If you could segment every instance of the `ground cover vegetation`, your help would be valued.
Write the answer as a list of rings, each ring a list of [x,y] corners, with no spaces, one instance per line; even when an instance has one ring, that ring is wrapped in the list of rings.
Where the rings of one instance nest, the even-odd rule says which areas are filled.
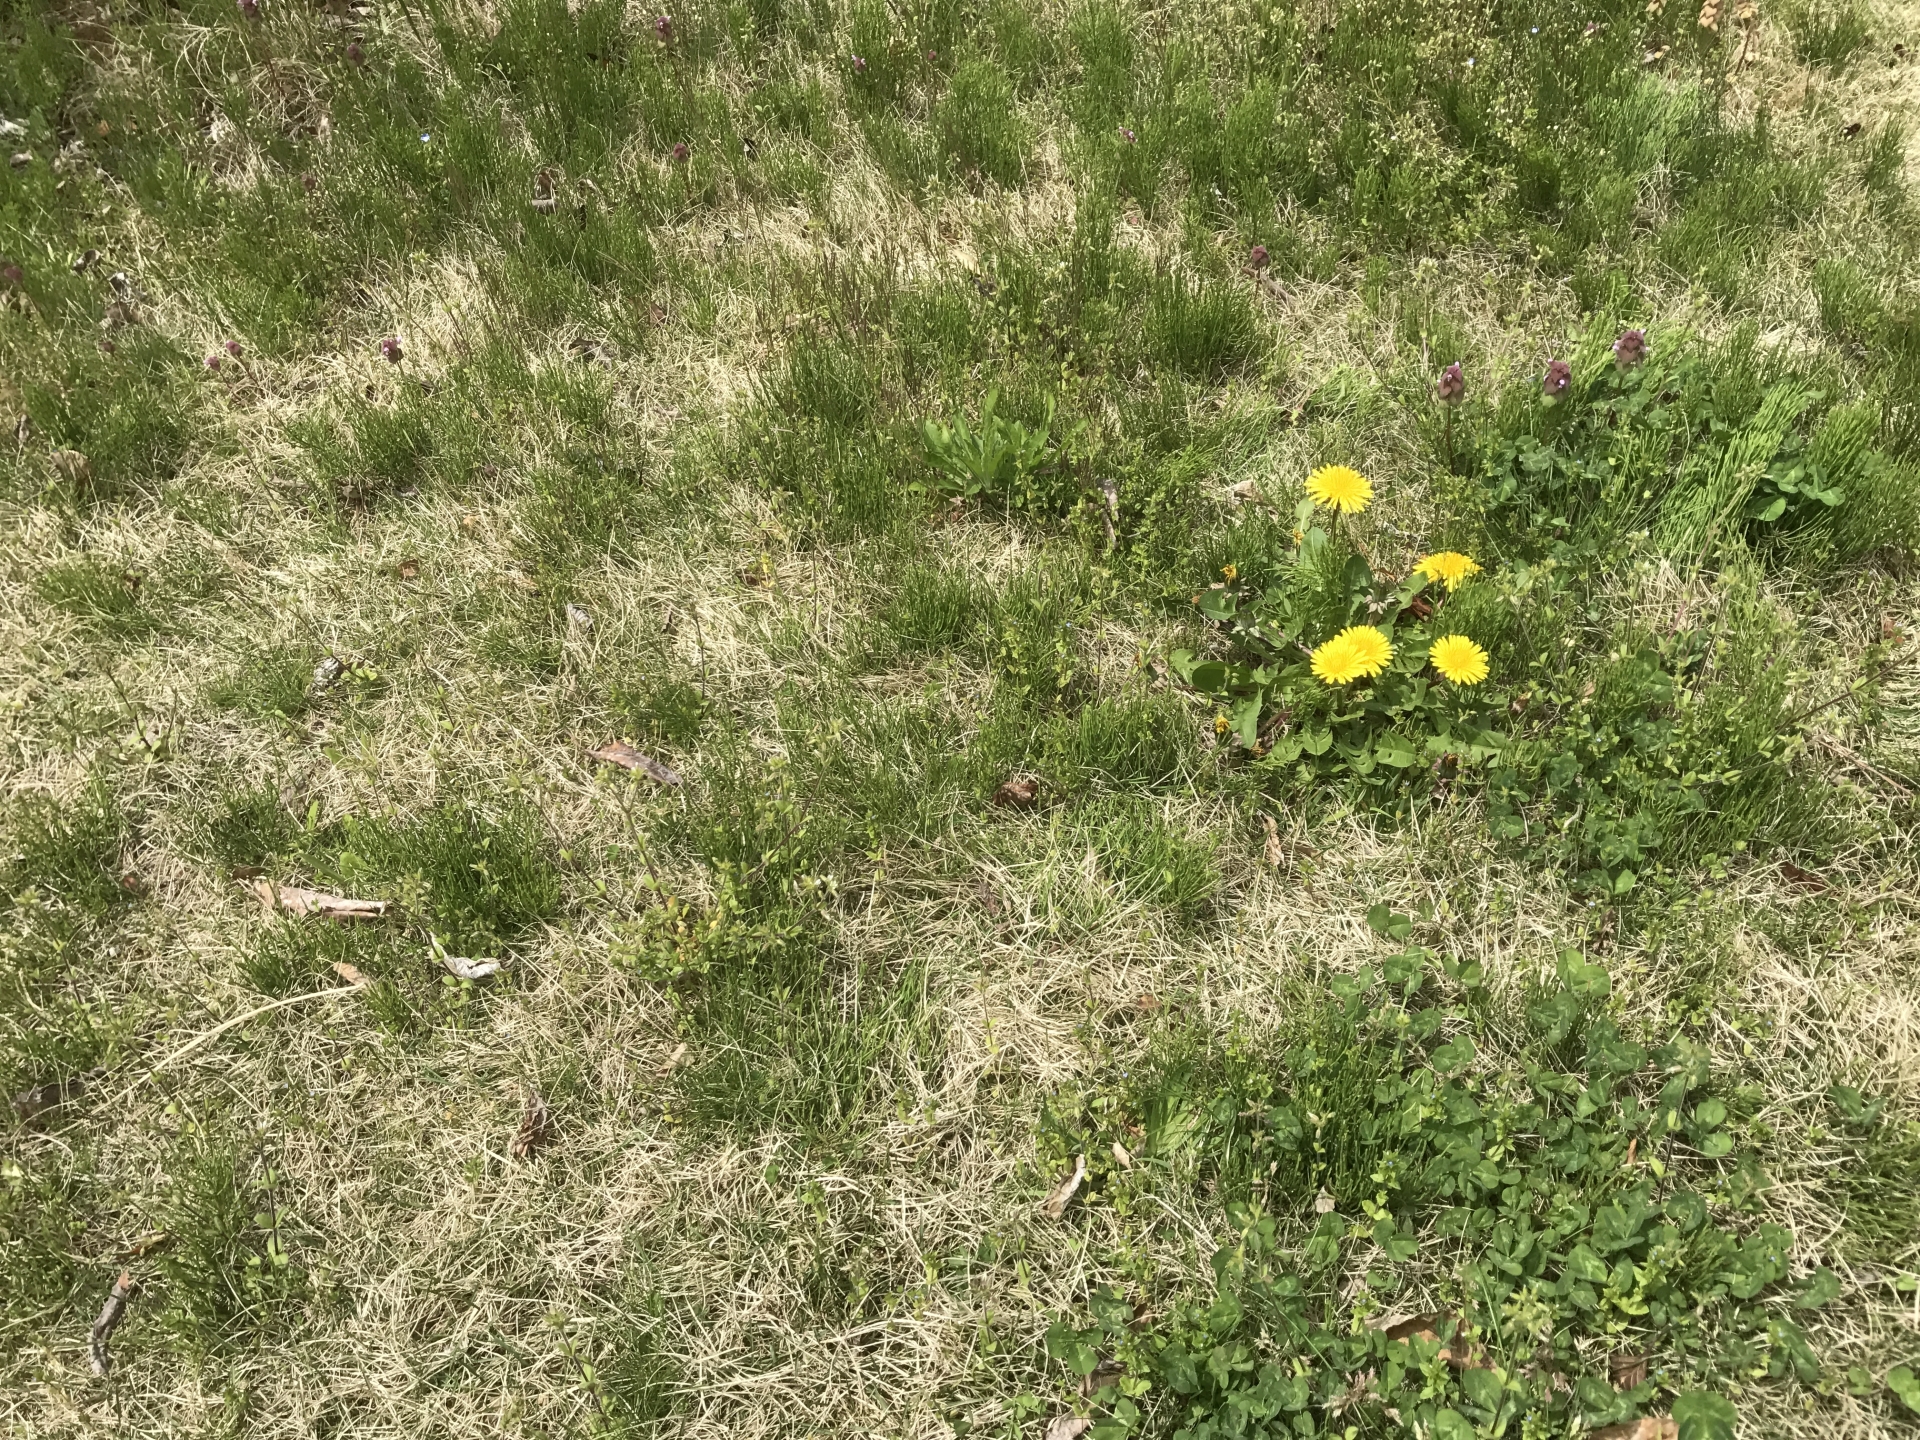
[[[0,542],[5,559],[0,847],[0,1407],[19,1434],[818,1434],[1244,1437],[1898,1436],[1920,1422],[1920,1057],[1914,912],[1920,412],[1912,6],[1880,0],[1305,5],[743,0],[650,12],[612,1],[0,0]]]

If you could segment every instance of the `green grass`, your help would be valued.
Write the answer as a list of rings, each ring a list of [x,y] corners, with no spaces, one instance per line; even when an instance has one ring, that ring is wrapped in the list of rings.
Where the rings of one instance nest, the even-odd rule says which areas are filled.
[[[7,786],[0,800],[0,1414],[21,1433],[65,1432],[111,1406],[154,1434],[885,1434],[1139,1437],[1554,1438],[1670,1415],[1686,1439],[1911,1432],[1920,1108],[1903,997],[1912,993],[1920,356],[1910,159],[1913,6],[1652,7],[1629,0],[1506,11],[1362,0],[1327,9],[762,1],[656,17],[601,0],[355,9],[194,0],[112,12],[0,6],[0,415],[0,714]],[[259,880],[389,905],[355,923],[263,910]],[[121,1269],[140,1284],[95,1380],[87,1331]],[[1371,480],[1364,511],[1315,507],[1305,481],[1335,463]],[[1446,636],[1482,647],[1486,677],[1449,680],[1431,659]],[[1352,626],[1392,644],[1377,675],[1338,670]],[[1475,561],[1457,589],[1414,569],[1442,550]],[[633,772],[589,755],[620,739],[670,770]]]

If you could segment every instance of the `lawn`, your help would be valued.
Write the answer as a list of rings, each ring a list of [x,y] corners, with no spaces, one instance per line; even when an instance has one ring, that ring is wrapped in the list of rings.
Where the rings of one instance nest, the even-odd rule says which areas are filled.
[[[1709,1440],[1920,1433],[1920,140],[1920,10],[1909,0],[1180,3],[1115,0],[711,0],[665,13],[579,0],[0,0],[0,1015],[0,1417],[15,1436],[854,1436],[1141,1440]]]

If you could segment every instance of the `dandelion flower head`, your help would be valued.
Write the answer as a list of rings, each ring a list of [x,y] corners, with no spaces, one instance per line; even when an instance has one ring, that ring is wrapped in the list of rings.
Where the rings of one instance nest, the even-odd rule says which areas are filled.
[[[1458,552],[1449,551],[1432,554],[1418,561],[1414,568],[1416,572],[1423,573],[1431,580],[1444,583],[1449,593],[1453,592],[1469,577],[1480,572],[1481,567],[1469,557]]]
[[[1433,642],[1429,650],[1429,659],[1435,668],[1450,683],[1463,686],[1477,685],[1486,679],[1490,670],[1488,654],[1478,643],[1462,635],[1448,635]]]
[[[1311,664],[1314,674],[1327,685],[1342,685],[1380,674],[1393,657],[1393,647],[1382,631],[1370,626],[1355,626],[1345,629],[1312,652]]]
[[[1341,513],[1354,514],[1363,511],[1373,499],[1373,488],[1369,480],[1357,470],[1341,465],[1319,467],[1309,475],[1306,484],[1307,491],[1315,503]]]

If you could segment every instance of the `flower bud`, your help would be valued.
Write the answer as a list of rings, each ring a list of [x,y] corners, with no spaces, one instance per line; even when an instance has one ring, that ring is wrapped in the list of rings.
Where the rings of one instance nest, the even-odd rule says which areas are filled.
[[[211,372],[218,372],[221,367],[221,357],[217,354],[210,354],[205,359],[205,366]]]
[[[1570,390],[1572,379],[1572,372],[1570,364],[1562,359],[1550,360],[1543,377],[1542,388],[1543,395],[1549,399],[1557,399],[1563,396]]]
[[[379,353],[391,364],[398,365],[404,357],[404,353],[400,340],[396,337],[386,337],[379,342]]]
[[[671,151],[671,157],[674,164],[682,164],[689,160],[690,150],[686,142],[676,142]]]
[[[224,348],[228,355],[236,359],[240,358],[242,351],[240,343],[234,339],[228,339],[224,344]]]
[[[1455,362],[1444,369],[1436,385],[1437,398],[1444,404],[1450,406],[1457,406],[1463,402],[1467,390],[1461,363]]]
[[[1645,330],[1636,328],[1623,331],[1613,345],[1613,350],[1616,366],[1623,372],[1639,366],[1646,359],[1647,345]]]
[[[1249,254],[1249,267],[1255,271],[1261,271],[1267,268],[1270,262],[1269,250],[1262,244],[1255,243],[1251,248]]]

